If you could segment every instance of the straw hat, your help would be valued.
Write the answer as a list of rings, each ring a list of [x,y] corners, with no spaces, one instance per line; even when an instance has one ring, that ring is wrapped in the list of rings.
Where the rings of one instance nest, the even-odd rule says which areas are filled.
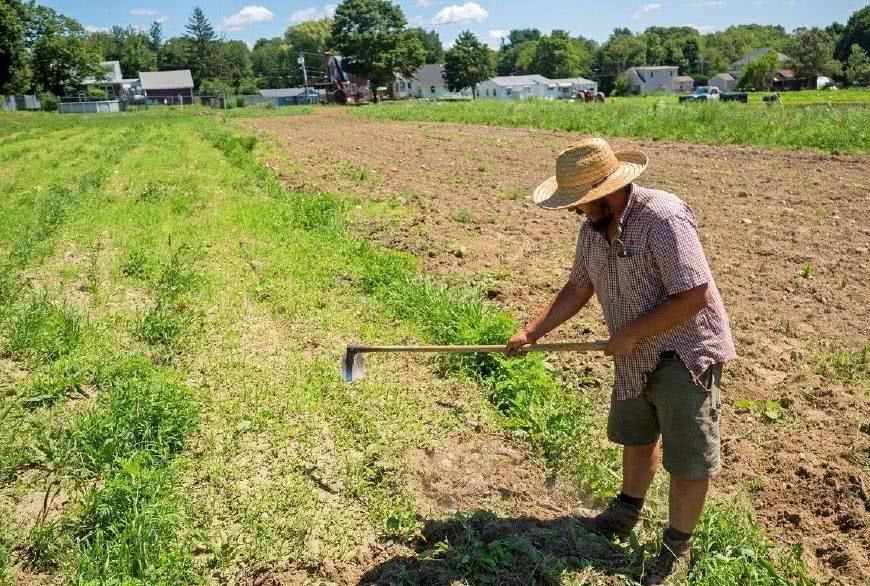
[[[556,163],[556,175],[543,182],[534,192],[533,200],[538,206],[548,209],[561,209],[573,207],[605,196],[631,183],[644,172],[648,164],[648,156],[639,150],[614,152],[606,141],[600,138],[587,138],[567,148],[558,155]]]

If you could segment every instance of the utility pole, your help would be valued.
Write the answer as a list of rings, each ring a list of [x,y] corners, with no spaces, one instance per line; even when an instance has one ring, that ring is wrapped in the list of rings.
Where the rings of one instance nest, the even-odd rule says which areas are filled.
[[[308,104],[309,103],[308,88],[308,83],[307,70],[305,62],[305,57],[303,52],[299,52],[298,63],[302,68],[304,84],[303,82],[303,88],[305,99],[305,103]]]

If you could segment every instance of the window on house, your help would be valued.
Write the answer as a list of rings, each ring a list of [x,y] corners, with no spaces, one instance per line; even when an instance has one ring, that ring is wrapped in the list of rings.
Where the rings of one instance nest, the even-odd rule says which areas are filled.
[[[654,76],[654,72],[652,71],[650,71],[650,78],[653,78]]]
[[[507,96],[511,96],[512,94],[512,90],[511,88],[507,88],[505,91],[505,95]]]
[[[432,85],[434,86],[430,86],[430,93],[435,94],[436,92],[436,86]]]

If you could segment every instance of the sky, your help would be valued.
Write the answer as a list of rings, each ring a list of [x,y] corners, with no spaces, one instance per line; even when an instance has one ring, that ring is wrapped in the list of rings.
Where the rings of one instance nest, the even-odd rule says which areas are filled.
[[[835,21],[845,23],[851,13],[867,5],[869,0],[536,0],[531,2],[527,0],[400,0],[400,4],[410,24],[436,30],[447,47],[461,31],[468,29],[496,48],[501,38],[512,28],[538,28],[545,32],[558,28],[602,42],[615,27],[627,27],[638,32],[650,26],[670,26],[691,25],[703,32],[711,32],[735,24],[779,24],[790,30],[802,26],[825,26]],[[339,0],[202,0],[199,4],[218,31],[227,38],[242,40],[252,46],[258,38],[279,36],[292,24],[331,15]],[[108,2],[73,0],[44,0],[42,3],[76,19],[90,30],[99,30],[116,25],[149,26],[154,19],[163,23],[165,38],[182,34],[189,15],[197,2],[193,0],[115,0]]]

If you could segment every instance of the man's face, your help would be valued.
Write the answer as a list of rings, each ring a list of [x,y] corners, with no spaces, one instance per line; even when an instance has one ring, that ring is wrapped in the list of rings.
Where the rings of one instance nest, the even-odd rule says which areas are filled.
[[[574,210],[580,215],[585,215],[592,229],[600,233],[605,233],[609,225],[613,218],[613,211],[606,196],[585,204],[581,204]]]

